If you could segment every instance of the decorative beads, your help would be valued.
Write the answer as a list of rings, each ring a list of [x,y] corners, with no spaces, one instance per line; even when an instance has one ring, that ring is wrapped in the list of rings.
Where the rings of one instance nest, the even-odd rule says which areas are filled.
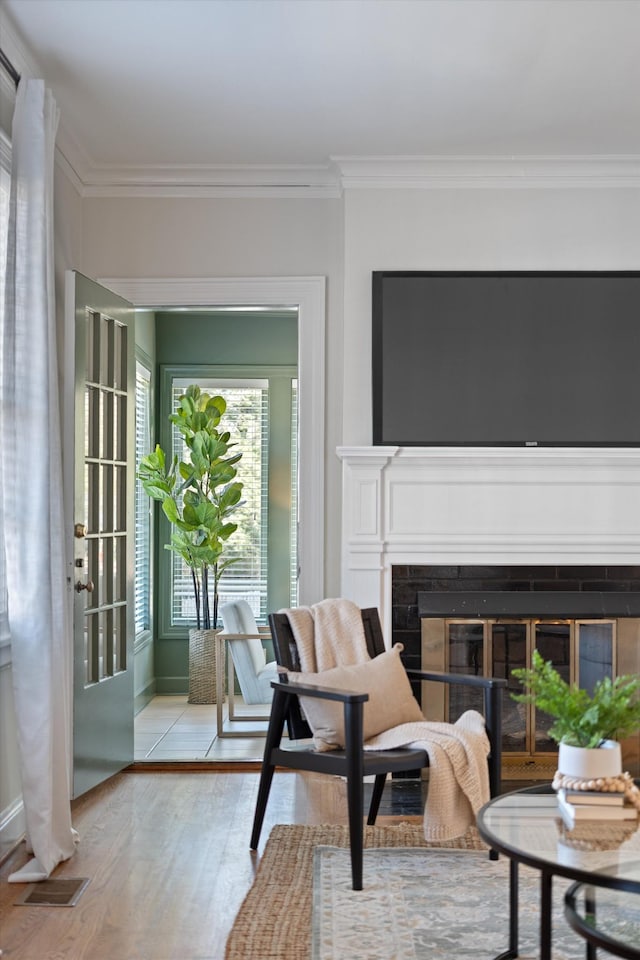
[[[624,795],[625,800],[640,810],[640,790],[635,784],[629,773],[625,772],[616,777],[612,777],[592,779],[586,779],[567,776],[556,770],[552,784],[553,789],[557,791],[561,788],[573,790],[611,792],[620,793]]]

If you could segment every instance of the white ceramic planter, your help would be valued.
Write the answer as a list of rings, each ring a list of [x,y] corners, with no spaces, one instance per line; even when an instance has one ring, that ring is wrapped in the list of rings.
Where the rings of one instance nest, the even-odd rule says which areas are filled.
[[[564,776],[586,779],[592,779],[608,777],[618,777],[622,772],[622,764],[620,744],[616,741],[606,740],[599,748],[581,748],[562,743],[559,744],[558,769]]]

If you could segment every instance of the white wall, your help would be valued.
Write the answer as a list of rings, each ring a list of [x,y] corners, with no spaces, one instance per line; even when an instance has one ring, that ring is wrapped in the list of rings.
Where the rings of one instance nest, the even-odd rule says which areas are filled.
[[[344,414],[342,436],[344,445],[367,445],[372,442],[371,401],[371,274],[372,270],[493,269],[638,269],[640,265],[640,191],[619,188],[521,189],[511,187],[503,189],[348,189],[345,194],[344,267],[344,305],[345,327],[344,356]]]

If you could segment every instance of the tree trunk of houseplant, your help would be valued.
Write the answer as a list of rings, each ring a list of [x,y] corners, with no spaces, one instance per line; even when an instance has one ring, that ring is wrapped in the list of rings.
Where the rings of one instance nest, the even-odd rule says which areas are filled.
[[[209,629],[205,630],[191,629],[189,633],[189,691],[188,702],[192,704],[213,704],[217,702],[216,692],[217,672],[218,668],[217,659],[217,643],[216,639],[219,629]]]

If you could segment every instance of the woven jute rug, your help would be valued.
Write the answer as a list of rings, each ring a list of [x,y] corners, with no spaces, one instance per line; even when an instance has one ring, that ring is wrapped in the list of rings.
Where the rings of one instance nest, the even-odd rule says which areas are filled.
[[[226,945],[225,960],[310,960],[314,848],[318,846],[349,847],[348,827],[335,825],[279,825],[273,828],[266,845],[254,882],[239,911]],[[422,822],[365,827],[364,847],[426,847],[469,850],[488,850],[473,827],[464,836],[445,843],[427,843],[424,838]]]

